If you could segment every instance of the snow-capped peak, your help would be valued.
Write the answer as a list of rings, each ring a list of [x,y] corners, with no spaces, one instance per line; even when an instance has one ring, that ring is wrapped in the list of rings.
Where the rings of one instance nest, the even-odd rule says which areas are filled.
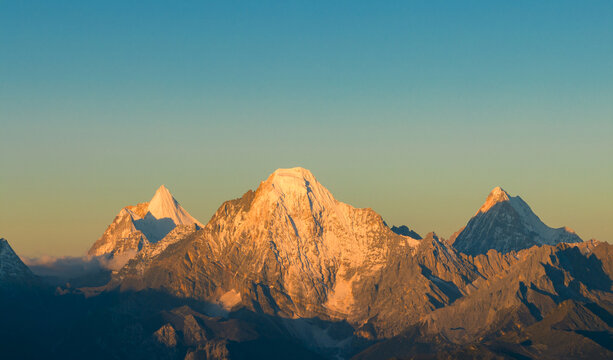
[[[286,190],[291,190],[297,188],[303,188],[311,183],[316,183],[317,181],[313,175],[309,170],[299,167],[284,169],[278,169],[271,174],[267,181],[270,181],[275,187]]]
[[[170,218],[177,225],[189,225],[196,224],[202,227],[203,225],[183,209],[165,186],[161,185],[155,193],[148,206],[148,212],[157,219]]]
[[[300,167],[295,167],[293,168],[280,168],[274,171],[269,178],[270,179],[282,180],[286,180],[292,179],[299,182],[303,180],[312,181],[316,180],[311,172],[307,169]]]
[[[263,182],[258,189],[260,196],[260,200],[276,202],[281,199],[289,208],[298,208],[301,204],[312,207],[331,208],[335,206],[336,201],[328,190],[324,186],[320,184],[309,170],[301,167],[284,169],[278,169],[271,174],[266,181]]]
[[[487,211],[495,205],[501,202],[507,201],[511,198],[508,193],[499,186],[496,186],[490,193],[487,198],[485,202],[481,207],[476,214],[488,212]]]
[[[536,245],[554,245],[561,242],[573,243],[582,241],[580,237],[571,230],[566,228],[552,228],[543,223],[526,202],[519,196],[511,196],[499,186],[491,191],[483,205],[463,230],[459,234],[453,243],[455,248],[470,255],[485,253],[491,248],[502,252],[516,251]]]

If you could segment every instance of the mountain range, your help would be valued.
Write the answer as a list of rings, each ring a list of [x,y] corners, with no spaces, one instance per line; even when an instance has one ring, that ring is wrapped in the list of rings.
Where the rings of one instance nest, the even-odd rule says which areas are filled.
[[[89,257],[118,260],[109,281],[103,286],[58,286],[48,298],[64,326],[52,321],[44,321],[57,335],[45,339],[40,355],[63,358],[81,354],[91,357],[137,357],[202,359],[271,358],[345,358],[368,359],[407,358],[613,358],[613,247],[606,242],[584,241],[569,228],[552,229],[543,223],[519,196],[513,197],[497,186],[488,196],[484,204],[462,229],[446,240],[431,232],[422,237],[407,226],[391,227],[372,209],[360,209],[338,201],[306,168],[278,169],[254,190],[249,190],[239,198],[223,203],[206,225],[196,220],[177,202],[166,187],[161,186],[149,202],[123,208],[89,251]],[[4,242],[0,242],[0,283],[10,274],[12,283],[31,283],[35,277]],[[36,324],[44,314],[32,315],[31,306],[27,316]]]

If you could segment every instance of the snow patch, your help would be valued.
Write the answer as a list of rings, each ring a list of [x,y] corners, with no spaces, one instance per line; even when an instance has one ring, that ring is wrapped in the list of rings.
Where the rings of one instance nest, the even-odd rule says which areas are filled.
[[[328,295],[328,299],[325,305],[328,309],[341,313],[346,314],[350,313],[355,301],[352,290],[353,284],[359,277],[356,272],[351,278],[347,279],[341,274],[337,276],[335,285],[332,292]]]
[[[226,311],[230,311],[233,307],[239,304],[242,300],[241,293],[233,289],[225,293],[219,298],[218,302]]]

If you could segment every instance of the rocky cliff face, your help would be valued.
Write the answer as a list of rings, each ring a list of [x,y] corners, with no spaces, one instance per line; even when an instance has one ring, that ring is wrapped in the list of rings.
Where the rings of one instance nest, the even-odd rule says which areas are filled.
[[[527,204],[518,196],[512,197],[498,186],[488,196],[484,204],[468,223],[465,228],[453,236],[453,246],[460,251],[470,255],[483,254],[492,249],[505,253],[513,250],[517,251],[537,245],[554,245],[560,243],[574,243],[583,241],[573,231],[567,228],[551,228],[546,225],[535,215]]]

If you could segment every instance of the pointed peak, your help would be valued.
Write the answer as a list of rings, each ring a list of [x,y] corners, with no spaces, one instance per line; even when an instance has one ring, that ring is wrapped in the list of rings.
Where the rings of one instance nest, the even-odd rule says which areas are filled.
[[[167,204],[174,203],[176,204],[177,202],[171,193],[165,185],[161,185],[156,191],[154,195],[149,204],[153,204],[160,203],[165,203]]]
[[[158,218],[163,215],[167,215],[171,213],[174,213],[179,204],[167,188],[162,184],[156,191],[153,197],[148,204],[148,209],[146,210]]]
[[[166,187],[165,185],[161,185],[157,190],[150,202],[148,203],[146,212],[152,214],[156,219],[169,218],[177,225],[185,225],[196,224],[202,227],[203,225],[186,212]]]
[[[503,189],[499,186],[494,187],[490,193],[491,194],[497,194],[495,195],[503,194],[507,194],[508,196],[508,193]]]
[[[391,231],[397,234],[410,237],[417,240],[421,240],[422,238],[420,235],[413,230],[409,229],[406,225],[402,225],[398,227],[397,226],[393,226],[391,227]]]
[[[499,186],[497,186],[490,192],[485,202],[476,214],[483,213],[487,212],[492,207],[497,204],[505,201],[509,201],[511,197],[506,191]]]
[[[162,195],[168,195],[172,196],[170,192],[167,187],[163,184],[156,190],[156,191],[154,196],[159,194]]]

